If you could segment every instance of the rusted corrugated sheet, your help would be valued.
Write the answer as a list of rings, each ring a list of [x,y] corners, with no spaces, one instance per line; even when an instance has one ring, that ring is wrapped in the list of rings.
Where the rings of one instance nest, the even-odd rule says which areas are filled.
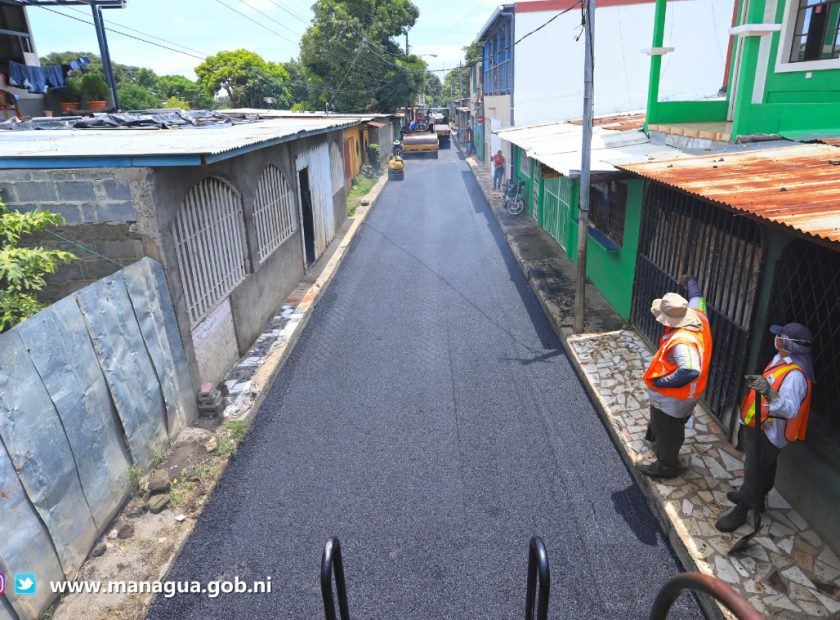
[[[615,131],[641,130],[645,122],[646,112],[637,112],[633,113],[618,114],[596,117],[593,120],[593,126]],[[574,119],[567,122],[576,125],[582,125],[582,119]]]
[[[829,241],[840,242],[840,151],[831,145],[815,144],[681,159],[630,164],[617,164],[616,167],[676,188],[701,197]]]

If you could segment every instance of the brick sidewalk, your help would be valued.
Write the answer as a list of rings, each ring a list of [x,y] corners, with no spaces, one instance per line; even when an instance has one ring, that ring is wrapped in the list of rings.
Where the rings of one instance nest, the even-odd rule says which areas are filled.
[[[621,321],[590,283],[587,287],[586,334],[571,335],[574,292],[574,265],[563,256],[561,247],[526,214],[512,218],[501,209],[499,194],[492,189],[492,175],[473,156],[466,159],[502,228],[521,267],[567,351],[583,383],[604,418],[618,448],[658,518],[686,569],[713,575],[729,583],[766,616],[774,618],[840,618],[840,561],[810,526],[775,490],[770,494],[768,511],[762,516],[762,529],[748,550],[730,558],[726,552],[739,537],[752,530],[749,524],[731,534],[722,534],[713,527],[717,518],[731,507],[724,494],[740,485],[743,475],[743,458],[713,419],[702,407],[697,407],[695,428],[687,430],[681,458],[687,469],[681,477],[671,480],[651,479],[636,472],[635,463],[652,459],[652,452],[644,437],[648,419],[648,399],[640,377],[652,354],[636,333]],[[720,616],[720,610],[703,597],[704,609],[713,616]]]

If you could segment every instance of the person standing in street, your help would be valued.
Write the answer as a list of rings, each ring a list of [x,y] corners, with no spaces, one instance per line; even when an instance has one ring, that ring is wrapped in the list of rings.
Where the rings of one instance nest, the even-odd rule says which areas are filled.
[[[467,156],[471,155],[473,148],[473,132],[471,124],[468,121],[466,129],[466,144]]]
[[[747,375],[746,380],[749,391],[741,405],[741,420],[745,455],[744,480],[740,490],[727,493],[727,499],[736,505],[716,522],[716,528],[723,532],[732,532],[746,522],[749,510],[755,507],[756,499],[761,511],[774,484],[778,454],[788,443],[805,438],[814,380],[814,373],[810,355],[812,339],[811,331],[803,324],[790,323],[783,326],[772,325],[770,332],[775,335],[774,344],[777,352],[761,375]],[[760,431],[755,429],[756,391],[764,397],[760,415]],[[761,433],[759,454],[756,454],[755,432]]]
[[[498,150],[496,154],[492,158],[494,166],[493,186],[495,190],[501,189],[504,177],[506,161],[501,150]]]
[[[706,303],[696,279],[692,276],[685,275],[680,278],[680,283],[688,288],[689,300],[676,293],[667,293],[663,298],[654,300],[651,311],[658,322],[666,327],[658,349],[643,377],[648,391],[650,403],[650,426],[653,436],[656,459],[653,463],[640,465],[637,469],[646,475],[663,478],[672,478],[680,475],[679,453],[685,437],[685,426],[692,414],[696,403],[706,388],[712,351],[712,336],[706,313]]]

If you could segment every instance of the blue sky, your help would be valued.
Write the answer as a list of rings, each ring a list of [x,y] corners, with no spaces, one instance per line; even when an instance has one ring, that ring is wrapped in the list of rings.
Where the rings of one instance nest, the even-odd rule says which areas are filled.
[[[300,19],[308,22],[311,17],[311,0],[221,0],[226,4],[252,17],[280,34],[283,38],[260,27],[213,0],[128,0],[126,9],[104,10],[106,25],[125,26],[194,49],[200,55],[241,48],[257,52],[268,60],[281,61],[297,56],[299,39],[306,26]],[[414,0],[420,11],[420,18],[409,34],[409,42],[413,53],[438,55],[424,58],[432,69],[450,67],[463,57],[461,48],[470,42],[498,4],[499,0]],[[65,17],[65,14],[91,22],[90,12],[86,7],[54,8],[61,16],[33,6],[28,11],[38,53],[44,55],[53,51],[90,51],[98,53],[98,47],[93,27]],[[180,74],[194,78],[193,68],[199,63],[199,59],[127,38],[115,33],[108,33],[109,45],[114,62],[148,67],[160,74]]]

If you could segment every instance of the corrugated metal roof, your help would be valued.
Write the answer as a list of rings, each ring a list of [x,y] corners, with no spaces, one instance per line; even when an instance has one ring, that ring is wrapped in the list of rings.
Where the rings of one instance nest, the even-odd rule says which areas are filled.
[[[225,159],[240,153],[303,137],[359,124],[361,119],[342,117],[323,118],[279,118],[232,126],[163,130],[142,129],[9,131],[0,135],[0,168],[104,166],[195,165]]]
[[[593,126],[599,126],[614,131],[641,130],[645,122],[646,114],[644,111],[616,114],[606,116],[596,117],[593,121]],[[574,119],[567,122],[576,125],[582,125],[582,119]]]
[[[581,167],[582,127],[568,122],[546,124],[503,129],[495,132],[500,138],[526,150],[528,156],[567,176],[575,174]],[[595,126],[593,130],[591,170],[595,172],[607,172],[614,171],[617,163],[630,163],[690,156],[674,148],[664,145],[653,145],[643,132],[635,130],[616,131],[602,126]]]
[[[668,162],[652,162],[624,164],[617,167],[698,196],[826,240],[840,243],[840,150],[833,146],[821,144],[812,144],[697,157]]]

